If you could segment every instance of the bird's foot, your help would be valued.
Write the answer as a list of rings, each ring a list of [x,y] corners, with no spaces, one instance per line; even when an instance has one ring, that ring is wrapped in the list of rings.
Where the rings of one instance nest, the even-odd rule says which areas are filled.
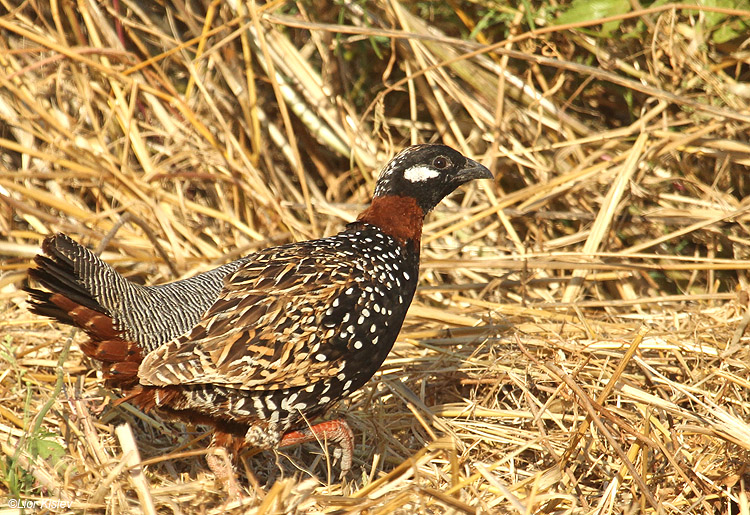
[[[210,469],[214,474],[217,480],[226,488],[228,496],[228,500],[236,500],[238,501],[242,499],[242,493],[241,488],[235,474],[234,467],[226,449],[222,447],[217,447],[209,452],[206,456],[206,461]]]
[[[351,468],[353,462],[354,436],[349,426],[345,420],[337,419],[316,424],[300,430],[288,432],[284,434],[278,447],[284,447],[296,445],[309,442],[317,442],[323,446],[328,442],[338,444],[338,447],[334,453],[334,457],[340,457],[341,476],[344,477]]]

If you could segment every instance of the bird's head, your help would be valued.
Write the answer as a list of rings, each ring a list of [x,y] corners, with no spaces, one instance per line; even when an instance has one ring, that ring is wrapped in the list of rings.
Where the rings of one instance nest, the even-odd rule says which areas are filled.
[[[426,144],[408,147],[395,156],[382,170],[375,188],[374,199],[390,196],[414,198],[425,215],[432,210],[441,200],[461,185],[475,179],[493,179],[492,173],[485,167],[448,146],[437,144]]]
[[[378,226],[385,232],[404,242],[411,241],[418,247],[424,217],[445,197],[461,185],[475,179],[492,179],[492,174],[486,167],[447,146],[438,144],[427,144],[408,147],[395,156],[382,170],[376,185],[372,203],[369,208],[360,214],[358,221]]]

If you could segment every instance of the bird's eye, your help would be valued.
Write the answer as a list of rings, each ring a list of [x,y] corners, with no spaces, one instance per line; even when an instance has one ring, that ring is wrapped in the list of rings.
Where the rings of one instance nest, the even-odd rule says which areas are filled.
[[[433,166],[438,169],[442,169],[446,168],[449,164],[448,160],[444,157],[440,156],[435,158],[433,162]]]

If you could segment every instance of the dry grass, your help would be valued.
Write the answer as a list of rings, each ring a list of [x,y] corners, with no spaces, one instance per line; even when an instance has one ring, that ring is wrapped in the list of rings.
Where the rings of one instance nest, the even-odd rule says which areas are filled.
[[[395,349],[377,377],[336,410],[347,417],[357,437],[354,473],[343,483],[316,446],[244,457],[257,479],[246,504],[236,511],[356,513],[750,513],[746,490],[750,440],[750,357],[747,344],[750,127],[748,39],[716,44],[712,30],[750,15],[735,11],[718,23],[715,10],[692,11],[664,6],[623,15],[611,38],[543,23],[543,11],[530,16],[499,5],[491,18],[479,2],[420,3],[410,9],[395,1],[250,5],[218,2],[30,2],[1,2],[8,11],[0,20],[0,252],[3,256],[0,280],[0,498],[70,500],[74,511],[190,513],[225,511],[223,492],[204,465],[204,431],[107,403],[111,397],[77,348],[82,336],[28,314],[20,290],[27,266],[45,234],[61,230],[93,248],[105,243],[104,257],[132,279],[154,284],[194,273],[264,246],[335,233],[367,203],[379,164],[404,144],[443,140],[489,165],[498,180],[474,185],[441,204],[426,224],[420,288]],[[482,20],[473,40],[464,36]]]

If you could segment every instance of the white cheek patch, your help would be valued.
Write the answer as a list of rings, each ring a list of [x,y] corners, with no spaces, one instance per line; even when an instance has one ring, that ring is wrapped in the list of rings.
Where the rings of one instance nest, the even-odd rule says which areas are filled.
[[[428,167],[420,165],[411,167],[404,172],[404,178],[411,182],[423,182],[436,177],[440,175],[440,172]]]

